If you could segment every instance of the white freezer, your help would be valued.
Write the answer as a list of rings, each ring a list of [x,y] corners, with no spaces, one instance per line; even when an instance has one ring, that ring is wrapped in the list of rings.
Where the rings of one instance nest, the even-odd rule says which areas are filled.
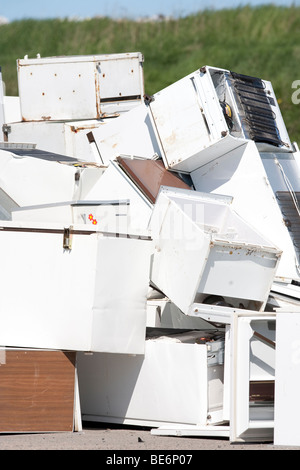
[[[189,173],[236,149],[250,140],[255,141],[260,148],[275,149],[285,152],[293,151],[271,83],[267,81],[236,74],[227,70],[205,66],[155,94],[149,105],[161,147],[161,154],[167,168],[176,171]]]
[[[82,416],[84,421],[99,421],[142,425],[149,426],[159,426],[165,423],[173,423],[206,424],[222,421],[223,389],[223,377],[224,371],[223,362],[224,344],[222,340],[200,344],[200,339],[206,332],[197,331],[168,337],[161,337],[146,340],[144,356],[136,356],[104,354],[87,355],[83,353],[78,355],[77,359]],[[215,346],[212,352],[210,345]]]
[[[30,58],[26,57],[17,61],[19,93],[22,121],[50,121],[88,119],[99,119],[104,114],[112,114],[127,111],[143,100],[144,90],[143,67],[143,57],[140,52],[120,54],[60,57]]]
[[[231,199],[223,196],[209,195],[182,189],[162,188],[156,203],[149,226],[154,240],[155,249],[151,266],[151,280],[156,287],[166,295],[187,315],[194,303],[212,303],[224,301],[231,306],[253,310],[264,310],[281,254],[279,250],[235,213],[231,206]]]
[[[17,60],[18,70],[19,98],[13,101],[13,97],[5,97],[3,110],[3,137],[5,141],[12,143],[31,143],[41,150],[69,156],[85,161],[103,164],[103,161],[94,142],[90,142],[89,134],[95,129],[103,127],[108,121],[113,120],[143,103],[144,97],[143,58],[142,53],[128,53],[107,55],[35,58],[26,58]]]
[[[229,438],[232,442],[245,441],[271,441],[273,437],[274,421],[274,377],[275,355],[274,340],[276,315],[219,307],[207,308],[202,311],[219,325],[219,329],[191,331],[167,333],[158,330],[157,336],[147,337],[144,356],[133,356],[96,353],[92,354],[78,353],[78,370],[82,417],[83,421],[89,421],[147,426],[152,427],[152,433],[158,435],[191,436],[220,436]],[[196,318],[202,318],[200,312]]]
[[[66,228],[63,224],[52,224],[9,222],[2,222],[0,233],[0,249],[2,262],[0,272],[0,344],[8,346],[85,351],[97,351],[142,354],[144,350],[146,321],[146,299],[149,281],[149,263],[151,248],[151,240],[147,237],[142,238],[134,235],[109,234],[97,232],[95,228],[80,225]]]
[[[196,318],[204,318],[216,325],[226,327],[225,340],[223,386],[222,416],[224,421],[219,423],[201,422],[192,425],[187,422],[176,423],[171,422],[160,425],[151,431],[154,435],[227,437],[232,442],[253,442],[272,441],[274,432],[274,390],[275,368],[275,331],[276,313],[256,312],[219,306],[199,305],[198,311],[193,313]],[[148,374],[155,375],[156,362],[153,362],[152,369]],[[196,413],[198,409],[195,401],[189,400]],[[171,358],[171,338],[169,338],[169,352]],[[191,360],[185,367],[194,367]],[[195,361],[195,375],[198,371],[198,365]],[[207,376],[207,387],[209,387],[209,376]],[[176,367],[176,358],[174,358],[174,367]],[[94,375],[98,368],[94,367]],[[205,383],[200,390],[205,389]],[[198,404],[201,405],[201,396]]]

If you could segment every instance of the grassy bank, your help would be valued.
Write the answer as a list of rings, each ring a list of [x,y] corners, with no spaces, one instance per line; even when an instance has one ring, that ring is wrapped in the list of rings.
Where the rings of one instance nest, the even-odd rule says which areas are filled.
[[[293,104],[291,98],[293,92],[292,83],[300,78],[300,7],[288,7],[263,6],[258,8],[245,7],[232,10],[208,11],[176,20],[153,22],[136,22],[128,20],[116,21],[106,18],[96,18],[84,21],[52,20],[39,21],[29,20],[20,21],[0,26],[0,63],[8,95],[18,94],[17,83],[16,59],[24,56],[35,57],[38,52],[42,56],[99,54],[141,51],[145,57],[145,86],[147,94],[152,94],[206,64],[260,77],[272,81],[291,138],[300,143],[300,105]]]

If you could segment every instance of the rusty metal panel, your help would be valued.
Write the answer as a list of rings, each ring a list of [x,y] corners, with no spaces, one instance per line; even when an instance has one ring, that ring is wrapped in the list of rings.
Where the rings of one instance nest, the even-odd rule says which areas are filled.
[[[65,353],[61,351],[27,350],[21,349],[5,349],[1,351],[0,372],[0,432],[42,432],[73,431],[74,419],[75,363],[77,353],[73,352]]]
[[[184,189],[192,189],[184,181],[175,174],[165,168],[164,163],[160,160],[153,160],[123,157],[118,157],[117,160],[120,166],[139,188],[148,198],[153,204],[155,202],[161,186],[172,187]]]

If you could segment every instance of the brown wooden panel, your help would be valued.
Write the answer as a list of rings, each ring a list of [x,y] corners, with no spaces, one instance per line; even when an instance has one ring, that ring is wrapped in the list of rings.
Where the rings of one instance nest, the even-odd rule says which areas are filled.
[[[162,161],[158,160],[153,160],[123,157],[118,157],[117,160],[120,166],[145,195],[147,196],[152,203],[155,203],[159,190],[161,186],[166,186],[185,189],[191,189],[184,181],[175,174],[166,169]]]
[[[70,352],[10,349],[1,352],[0,377],[0,432],[40,432],[73,431],[75,367],[76,353]]]

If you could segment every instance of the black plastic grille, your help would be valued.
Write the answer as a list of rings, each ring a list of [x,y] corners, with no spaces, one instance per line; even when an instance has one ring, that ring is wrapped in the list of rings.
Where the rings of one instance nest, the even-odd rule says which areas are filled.
[[[278,146],[282,145],[279,132],[276,123],[276,116],[272,109],[272,99],[269,98],[266,92],[264,83],[261,79],[230,72],[234,89],[237,96],[244,115],[245,124],[251,139],[257,142],[263,142]]]

